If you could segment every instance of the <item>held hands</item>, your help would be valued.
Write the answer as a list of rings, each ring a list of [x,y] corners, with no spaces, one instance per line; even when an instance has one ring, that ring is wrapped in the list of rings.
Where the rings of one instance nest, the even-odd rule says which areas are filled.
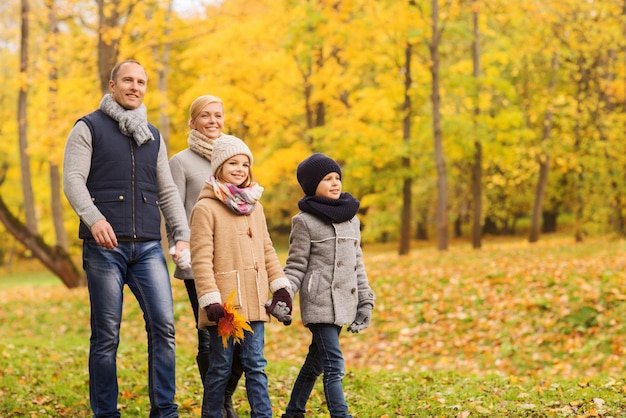
[[[190,251],[187,244],[186,248],[184,245],[179,245],[180,240],[176,247],[170,247],[169,251],[172,259],[178,267],[182,270],[187,270],[191,268],[191,260]]]
[[[373,306],[369,304],[363,306],[358,308],[355,320],[349,325],[348,330],[353,333],[357,333],[363,330],[369,326],[371,318]]]
[[[268,300],[265,305],[267,312],[276,318],[286,326],[290,325],[292,321],[292,317],[290,313],[291,311],[285,303],[281,301],[277,302],[270,311],[270,307],[272,304],[272,300]]]
[[[290,325],[292,320],[291,316],[292,308],[292,301],[291,297],[289,293],[285,288],[281,288],[274,292],[272,299],[265,304],[266,312],[274,316],[281,322],[285,325]]]
[[[209,305],[204,308],[206,312],[208,320],[212,322],[218,322],[220,318],[224,317],[224,308],[222,304],[218,303],[214,303]]]

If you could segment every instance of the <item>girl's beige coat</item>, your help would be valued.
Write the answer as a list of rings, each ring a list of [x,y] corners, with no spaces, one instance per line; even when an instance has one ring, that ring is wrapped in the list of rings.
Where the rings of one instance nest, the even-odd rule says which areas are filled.
[[[270,321],[263,304],[271,298],[270,293],[289,285],[275,251],[269,234],[263,209],[259,202],[251,215],[235,215],[225,204],[217,199],[210,185],[205,185],[190,216],[192,268],[200,307],[198,325],[200,329],[216,324],[209,321],[203,308],[212,303],[225,303],[232,291],[237,291],[234,305],[248,321]]]

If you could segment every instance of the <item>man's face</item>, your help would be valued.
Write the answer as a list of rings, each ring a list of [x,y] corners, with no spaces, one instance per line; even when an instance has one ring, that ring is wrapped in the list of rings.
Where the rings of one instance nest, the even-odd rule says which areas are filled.
[[[124,108],[128,110],[133,110],[141,105],[147,88],[147,76],[145,70],[141,65],[134,63],[126,63],[120,67],[115,80],[110,80],[109,85],[110,91],[114,100]]]

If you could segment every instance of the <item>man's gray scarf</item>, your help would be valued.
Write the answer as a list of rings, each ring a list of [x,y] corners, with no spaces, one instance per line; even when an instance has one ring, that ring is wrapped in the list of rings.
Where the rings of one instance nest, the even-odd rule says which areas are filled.
[[[154,140],[152,133],[148,127],[147,116],[147,111],[145,105],[141,104],[138,108],[130,110],[125,109],[117,102],[113,98],[111,94],[105,94],[100,103],[99,108],[106,114],[118,122],[121,133],[134,139],[139,147],[150,140]]]

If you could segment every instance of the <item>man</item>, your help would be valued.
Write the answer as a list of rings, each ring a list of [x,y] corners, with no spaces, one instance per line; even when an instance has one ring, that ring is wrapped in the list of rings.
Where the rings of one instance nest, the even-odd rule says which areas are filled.
[[[148,346],[148,386],[151,405],[150,417],[178,417],[175,401],[175,339],[172,296],[169,274],[160,241],[160,210],[164,215],[176,241],[173,260],[181,266],[189,264],[189,231],[184,208],[170,172],[166,147],[157,129],[147,122],[146,110],[143,101],[147,85],[147,75],[140,62],[129,60],[117,64],[112,70],[109,84],[110,94],[104,95],[97,110],[79,119],[68,136],[63,163],[63,187],[68,200],[80,219],[79,237],[83,239],[83,264],[86,274],[91,310],[91,333],[89,359],[90,403],[95,417],[121,417],[117,407],[118,390],[116,360],[122,311],[124,285],[128,285],[138,301],[145,317]]]

